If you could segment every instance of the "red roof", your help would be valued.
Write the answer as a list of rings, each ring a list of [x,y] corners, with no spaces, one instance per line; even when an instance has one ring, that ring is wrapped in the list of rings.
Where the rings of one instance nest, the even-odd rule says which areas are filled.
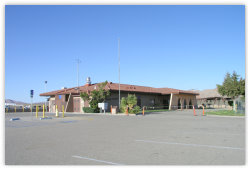
[[[124,84],[120,84],[120,89],[121,91],[134,92],[149,93],[160,94],[164,95],[173,93],[176,94],[190,94],[197,95],[200,93],[196,93],[192,91],[188,91],[175,89],[171,88],[157,88],[142,86],[132,85]],[[79,86],[79,90],[77,92],[77,87],[76,87],[65,89],[58,90],[40,94],[40,96],[48,96],[57,95],[70,94],[70,93],[74,94],[78,94],[81,92],[88,92],[98,89],[98,84],[93,84],[89,85]],[[104,89],[107,90],[118,91],[119,89],[119,84],[117,83],[108,82]]]

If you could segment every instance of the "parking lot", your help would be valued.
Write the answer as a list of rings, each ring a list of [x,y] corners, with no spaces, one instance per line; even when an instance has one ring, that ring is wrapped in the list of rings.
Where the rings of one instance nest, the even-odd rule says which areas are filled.
[[[202,116],[201,113],[197,112],[198,116],[193,116],[193,110],[187,110],[185,111],[176,111],[162,112],[133,116],[117,115],[113,116],[108,114],[104,115],[96,114],[76,114],[66,113],[64,118],[60,117],[56,119],[55,114],[50,114],[46,113],[46,115],[53,119],[39,120],[43,113],[39,113],[39,118],[35,118],[35,113],[17,113],[6,113],[5,118],[5,161],[6,165],[245,165],[245,117]],[[20,120],[10,121],[14,117],[20,118]]]

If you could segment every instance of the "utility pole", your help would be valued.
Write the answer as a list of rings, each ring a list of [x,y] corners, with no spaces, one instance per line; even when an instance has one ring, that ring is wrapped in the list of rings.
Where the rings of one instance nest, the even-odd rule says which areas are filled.
[[[79,89],[79,63],[81,63],[81,59],[80,61],[79,56],[77,60],[76,59],[77,65],[77,94],[79,91],[78,92]]]
[[[120,109],[120,38],[118,38],[118,50],[119,64],[119,111]]]

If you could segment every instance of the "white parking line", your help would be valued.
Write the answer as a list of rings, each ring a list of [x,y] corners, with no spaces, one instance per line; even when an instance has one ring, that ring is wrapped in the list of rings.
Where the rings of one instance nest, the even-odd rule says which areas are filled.
[[[232,147],[220,146],[208,145],[192,144],[181,143],[167,142],[152,141],[150,140],[136,140],[134,141],[139,142],[154,143],[162,144],[177,145],[187,146],[200,147],[207,147],[211,148],[224,149],[240,150],[245,150],[244,148]]]
[[[115,163],[102,160],[99,160],[91,158],[79,156],[71,156],[75,158],[90,160],[93,161],[100,162],[113,165],[123,165],[121,164]]]

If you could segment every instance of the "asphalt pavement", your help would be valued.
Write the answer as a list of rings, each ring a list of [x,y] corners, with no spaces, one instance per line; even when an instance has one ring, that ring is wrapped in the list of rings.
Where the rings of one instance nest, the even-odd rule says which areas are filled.
[[[109,114],[78,114],[66,113],[63,119],[61,113],[58,118],[53,114],[45,113],[50,119],[40,120],[42,112],[37,119],[34,113],[6,113],[5,118],[5,164],[8,165],[220,165],[245,165],[245,117],[202,116],[201,112],[197,111],[197,116],[193,116],[193,110],[185,110],[183,111],[175,111],[148,113],[144,116],[140,115],[134,116],[119,115],[113,116]],[[18,120],[10,121],[11,118],[21,118]]]

